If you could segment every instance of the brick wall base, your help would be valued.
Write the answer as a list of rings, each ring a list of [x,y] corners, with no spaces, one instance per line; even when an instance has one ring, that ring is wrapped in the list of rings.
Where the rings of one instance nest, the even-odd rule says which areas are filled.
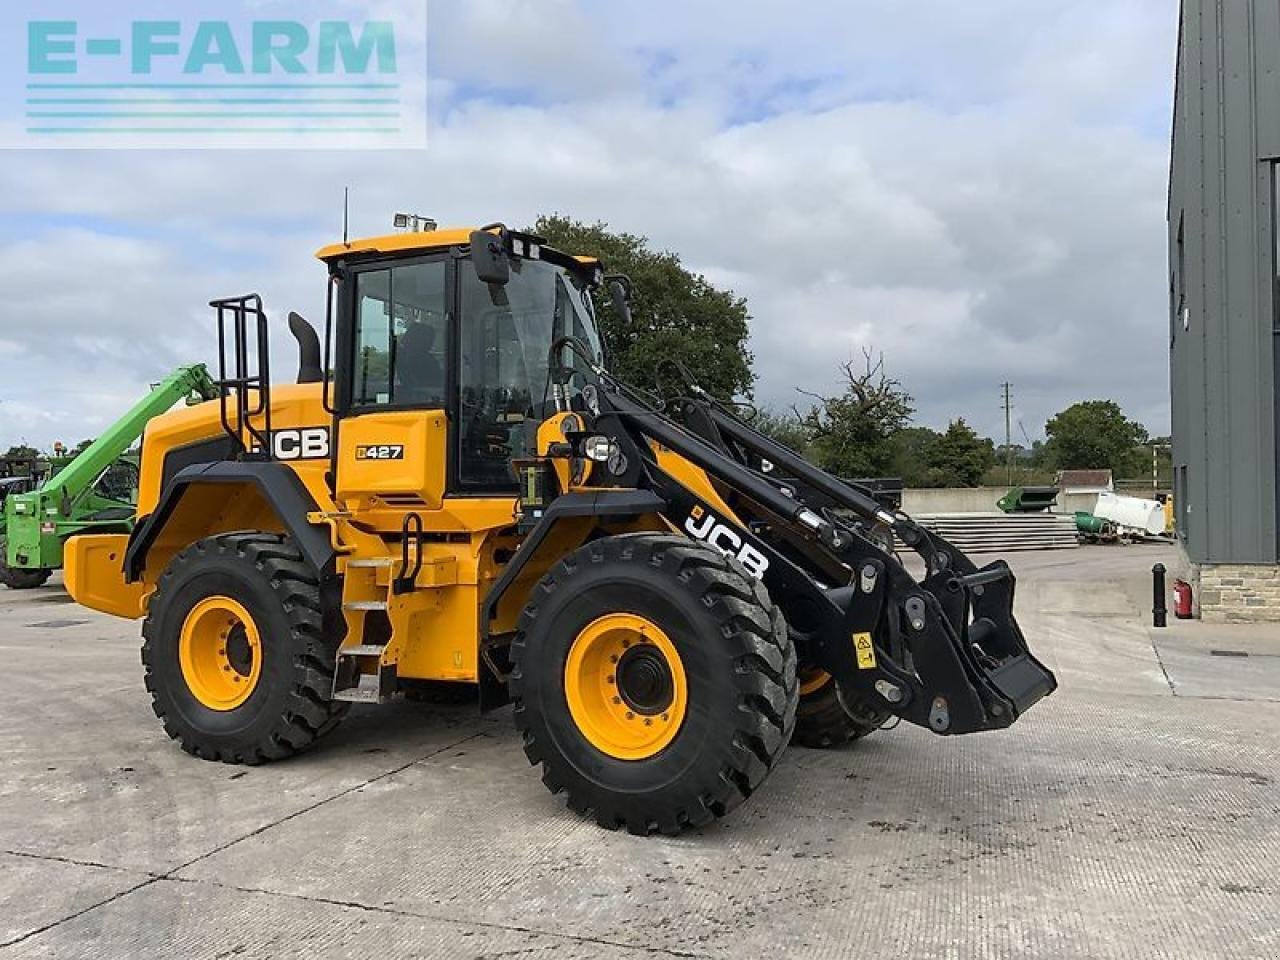
[[[1193,567],[1193,582],[1194,594],[1201,618],[1208,622],[1280,622],[1280,565],[1246,564],[1203,564]]]

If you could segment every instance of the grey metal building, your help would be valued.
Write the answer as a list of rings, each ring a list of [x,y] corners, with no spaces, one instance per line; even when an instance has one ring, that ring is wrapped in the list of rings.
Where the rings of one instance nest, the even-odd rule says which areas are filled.
[[[1183,0],[1181,7],[1168,215],[1170,264],[1170,335],[1175,509],[1180,537],[1201,581],[1200,599],[1205,618],[1254,619],[1280,614],[1280,408],[1280,302],[1277,279],[1277,174],[1280,169],[1280,0]]]

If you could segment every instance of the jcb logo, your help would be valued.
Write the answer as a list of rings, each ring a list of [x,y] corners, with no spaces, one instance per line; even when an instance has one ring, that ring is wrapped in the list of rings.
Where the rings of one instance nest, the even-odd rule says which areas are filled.
[[[273,458],[279,460],[303,460],[328,458],[330,454],[329,430],[325,427],[274,430],[270,437]],[[257,452],[259,448],[255,447],[253,452]]]
[[[684,524],[685,529],[691,536],[712,546],[724,553],[739,560],[749,573],[758,579],[762,579],[769,566],[769,559],[756,548],[745,542],[737,532],[718,521],[716,517],[702,507],[695,504]]]

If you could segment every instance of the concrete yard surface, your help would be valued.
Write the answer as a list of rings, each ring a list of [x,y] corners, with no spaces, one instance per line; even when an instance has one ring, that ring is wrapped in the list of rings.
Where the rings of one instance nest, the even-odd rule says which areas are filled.
[[[137,625],[77,608],[56,585],[24,593],[0,589],[0,652],[14,668],[0,702],[0,960],[10,958],[545,957],[1266,958],[1280,957],[1280,635],[1194,623],[1151,629],[1150,564],[1174,560],[1170,547],[1133,545],[1014,555],[1020,621],[1034,651],[1057,673],[1061,688],[1008,731],[949,739],[903,725],[833,752],[791,747],[762,790],[722,823],[672,839],[605,832],[547,793],[524,758],[507,709],[481,718],[470,708],[403,703],[357,709],[332,736],[293,761],[253,768],[206,763],[186,755],[163,734],[142,685]]]

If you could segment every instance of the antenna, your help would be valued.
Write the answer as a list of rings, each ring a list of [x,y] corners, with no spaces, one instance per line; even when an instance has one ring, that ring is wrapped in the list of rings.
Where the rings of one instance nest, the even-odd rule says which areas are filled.
[[[343,222],[343,244],[349,247],[349,187],[344,187]]]

